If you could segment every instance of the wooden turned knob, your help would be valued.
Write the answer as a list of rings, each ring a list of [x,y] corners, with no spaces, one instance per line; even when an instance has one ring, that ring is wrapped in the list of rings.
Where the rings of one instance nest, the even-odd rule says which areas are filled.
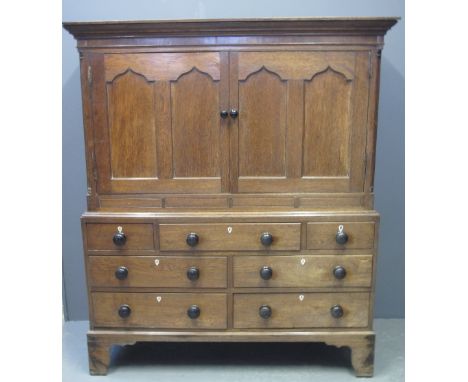
[[[273,272],[271,267],[267,266],[263,266],[260,270],[260,277],[264,280],[268,280],[272,278],[272,276]]]
[[[272,308],[267,305],[261,305],[259,309],[259,314],[261,318],[266,319],[270,318],[272,313]]]
[[[197,245],[199,241],[199,236],[195,233],[189,233],[186,238],[186,242],[189,246],[193,247]]]
[[[118,313],[121,318],[125,318],[129,317],[131,313],[131,309],[128,305],[124,304],[119,307]]]
[[[197,305],[193,305],[189,307],[187,311],[187,314],[189,318],[194,319],[198,318],[200,315],[200,309]]]
[[[119,266],[115,272],[115,277],[120,280],[123,280],[127,278],[128,276],[128,270],[126,267],[122,266]]]

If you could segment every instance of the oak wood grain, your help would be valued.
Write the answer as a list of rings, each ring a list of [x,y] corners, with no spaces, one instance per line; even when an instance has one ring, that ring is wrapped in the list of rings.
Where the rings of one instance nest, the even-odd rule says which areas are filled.
[[[305,104],[309,107],[305,107],[305,115],[303,145],[302,176],[349,176],[349,168],[350,164],[349,151],[350,123],[349,119],[350,111],[350,105],[351,85],[343,75],[330,69],[315,76],[305,83]]]
[[[374,246],[374,230],[375,228],[373,223],[363,223],[352,222],[348,223],[307,223],[307,248],[312,249],[372,249]],[[348,241],[344,244],[338,244],[336,241],[336,234],[340,225],[343,225],[344,232],[348,235]]]
[[[368,311],[369,297],[368,293],[282,293],[278,294],[234,294],[234,327],[239,329],[244,328],[261,328],[265,329],[284,328],[299,328],[342,327],[365,328],[369,325]],[[342,305],[344,313],[342,318],[331,317],[330,308],[337,304]],[[268,305],[272,311],[270,318],[265,319],[259,316],[259,308],[263,305]]]
[[[64,22],[63,26],[79,40],[106,38],[123,38],[131,35],[137,38],[152,36],[162,36],[166,37],[179,36],[200,36],[206,40],[206,36],[241,35],[253,36],[260,35],[309,35],[308,38],[324,35],[337,35],[341,36],[364,35],[382,36],[398,21],[400,17],[315,17],[283,18],[272,18],[213,19],[159,20],[109,21]]]
[[[227,258],[225,257],[170,256],[90,256],[88,262],[89,283],[92,288],[105,287],[151,287],[208,288],[227,288]],[[199,279],[192,281],[187,277],[187,270],[192,267],[198,268]],[[115,272],[120,267],[125,267],[128,271],[128,276],[122,280],[116,279]]]
[[[286,102],[286,84],[275,74],[264,69],[251,75],[239,84],[239,108],[240,112],[239,119],[239,176],[255,177],[276,176],[285,176],[286,164],[286,152],[285,148],[286,136],[286,117],[287,113]]]
[[[128,250],[149,250],[154,248],[153,229],[153,224],[146,224],[92,224],[86,224],[87,238],[87,249],[92,250],[119,250],[123,251]],[[121,227],[126,237],[126,243],[122,246],[115,245],[113,241],[113,237],[118,231],[118,227]]]
[[[372,255],[357,255],[353,256],[333,255],[317,255],[313,256],[307,255],[302,256],[292,255],[285,256],[233,256],[233,274],[235,287],[261,287],[265,288],[292,287],[333,287],[339,290],[348,287],[370,287],[372,279],[372,269],[373,259]],[[272,279],[265,280],[260,277],[260,270],[264,267],[269,267],[272,271]],[[343,279],[336,279],[332,271],[339,266],[343,267],[347,273]]]
[[[227,223],[223,224],[160,224],[160,249],[166,251],[200,251],[253,250],[273,251],[280,250],[300,250],[300,224],[296,223],[266,223],[262,224],[242,223]],[[199,239],[199,243],[194,247],[190,247],[186,242],[186,238],[189,233],[194,233],[198,235]],[[270,233],[273,237],[273,243],[269,246],[264,246],[260,241],[260,236],[264,233]]]
[[[154,111],[154,92],[152,83],[148,83],[144,77],[128,69],[127,71],[113,80],[111,84],[107,84],[107,89],[109,116],[109,128],[111,151],[111,177],[116,178],[157,178],[158,174],[157,170],[156,137]]]
[[[148,80],[155,81],[177,81],[181,75],[189,72],[195,68],[207,74],[214,80],[220,80],[220,63],[219,54],[214,52],[206,53],[163,53],[153,54],[149,53],[143,54],[134,53],[130,54],[113,54],[105,55],[106,81],[111,81],[117,76],[129,68],[144,75]]]
[[[173,178],[180,178],[188,177],[193,178],[220,177],[220,140],[219,95],[219,85],[208,76],[195,69],[188,73],[183,74],[177,81],[171,83],[171,102],[173,142]]]
[[[373,188],[381,50],[385,33],[398,20],[394,18],[282,18],[278,19],[150,21],[63,23],[77,39],[80,55],[88,189],[88,211],[82,215],[82,224],[91,329],[87,339],[91,374],[104,375],[109,367],[109,351],[111,344],[132,344],[138,341],[322,341],[334,346],[349,346],[352,364],[358,376],[372,376],[375,337],[372,328],[379,216],[373,209]],[[111,240],[120,225],[128,238],[123,247],[115,246]],[[273,306],[270,319],[259,318],[258,309],[261,302]],[[187,308],[192,304],[199,304],[202,313],[198,319],[188,319]],[[185,243],[186,234],[196,231],[201,239],[193,249]],[[336,244],[335,234],[341,224],[349,238],[346,244]],[[130,304],[133,313],[125,319],[116,313],[121,304]],[[331,304],[341,304],[345,314],[339,319],[330,315]],[[274,239],[272,246],[259,244],[262,232],[272,232]],[[260,279],[259,267],[270,266],[274,272],[270,280]],[[186,268],[194,266],[200,270],[199,280],[189,281]],[[116,279],[115,268],[125,266],[130,274],[123,280]],[[338,264],[346,269],[346,277],[338,280],[332,273]],[[239,110],[238,117],[220,118],[221,110]]]
[[[94,308],[94,319],[96,327],[144,328],[221,329],[226,328],[226,295],[221,293],[199,294],[191,293],[113,293],[93,292],[91,295]],[[187,309],[194,304],[200,308],[200,316],[195,319],[188,318]],[[124,304],[128,305],[132,311],[128,318],[121,318],[118,314],[119,307]]]

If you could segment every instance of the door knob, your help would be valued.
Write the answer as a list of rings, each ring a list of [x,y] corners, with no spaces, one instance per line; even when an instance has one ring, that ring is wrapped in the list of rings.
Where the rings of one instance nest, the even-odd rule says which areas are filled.
[[[227,118],[229,114],[227,110],[224,110],[220,111],[220,116],[222,119],[226,119]]]

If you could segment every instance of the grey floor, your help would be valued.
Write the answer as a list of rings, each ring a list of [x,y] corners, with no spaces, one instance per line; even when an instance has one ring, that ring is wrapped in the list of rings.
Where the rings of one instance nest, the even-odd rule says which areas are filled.
[[[121,347],[113,347],[109,374],[105,377],[89,376],[86,342],[87,321],[64,322],[63,329],[63,366],[62,373],[64,382],[87,381],[145,381],[172,382],[247,381],[264,382],[285,381],[289,382],[304,381],[336,382],[345,381],[365,381],[369,379],[356,379],[351,368],[349,351],[346,347],[338,349],[320,344],[236,343],[227,344],[215,343],[139,343],[133,346]],[[375,371],[372,382],[389,381],[395,382],[404,381],[404,320],[392,319],[377,319],[374,326],[377,333]]]

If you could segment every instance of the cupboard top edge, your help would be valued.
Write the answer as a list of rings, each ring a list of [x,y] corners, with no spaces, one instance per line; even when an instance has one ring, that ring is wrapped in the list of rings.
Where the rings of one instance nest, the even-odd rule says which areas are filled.
[[[397,17],[305,17],[303,18],[262,18],[240,19],[200,19],[178,20],[148,20],[112,21],[63,22],[63,27],[78,40],[109,38],[158,37],[193,36],[222,36],[231,35],[238,36],[261,35],[353,35],[384,35],[401,18]]]

